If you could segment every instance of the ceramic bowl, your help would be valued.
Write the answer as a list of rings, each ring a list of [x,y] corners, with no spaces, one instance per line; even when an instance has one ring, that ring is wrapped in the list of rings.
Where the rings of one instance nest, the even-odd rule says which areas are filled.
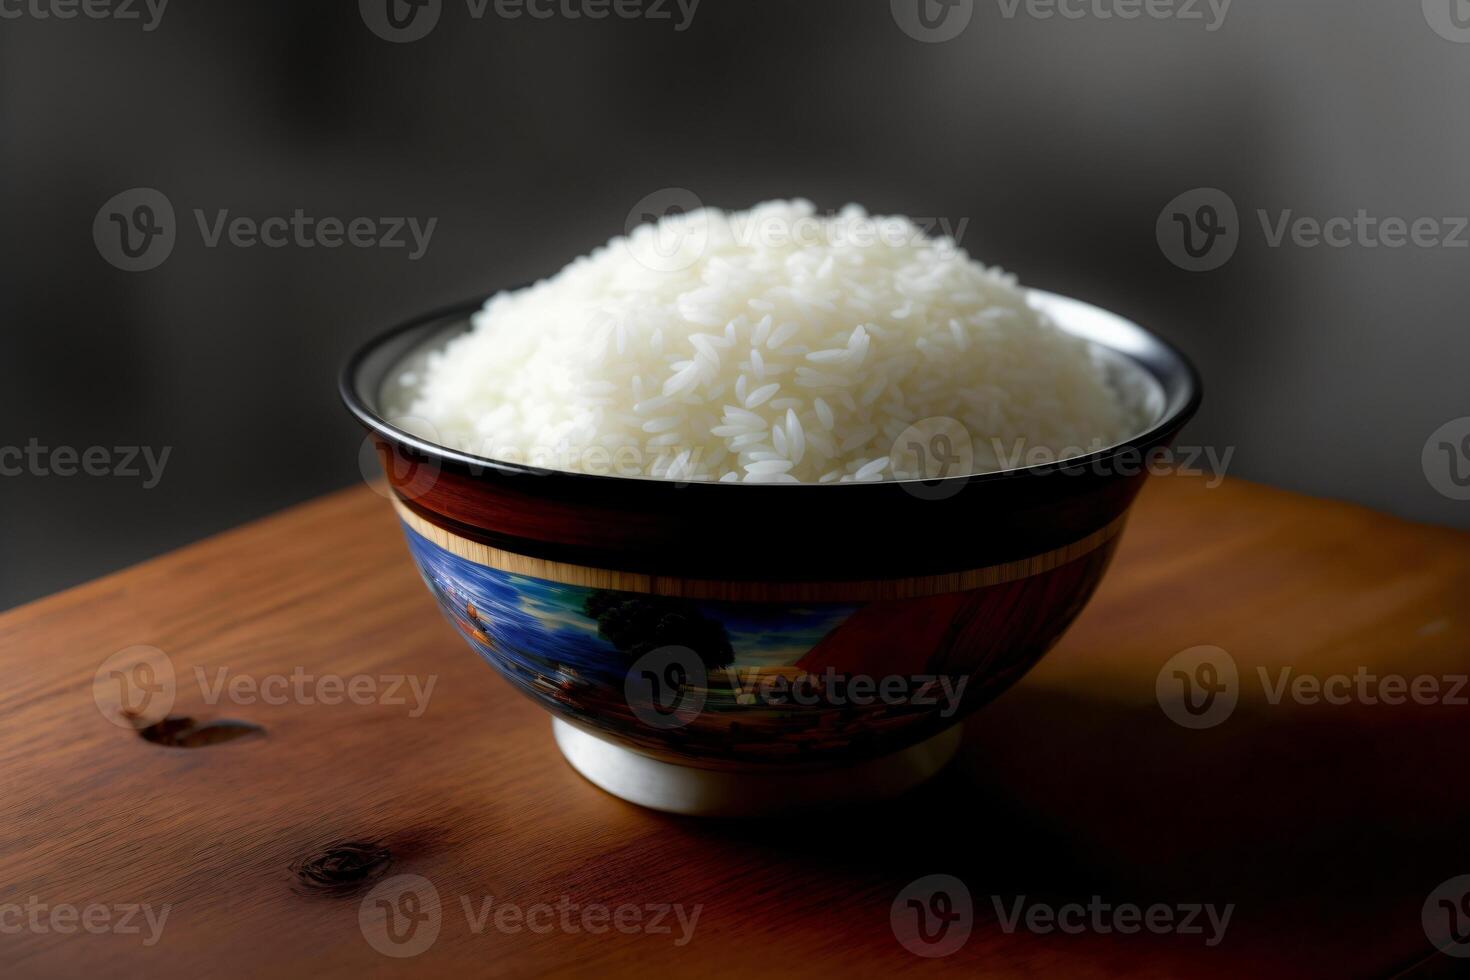
[[[1199,405],[1200,379],[1181,353],[1132,322],[1079,301],[1034,291],[1031,296],[1062,328],[1091,342],[1138,417],[1138,435],[1116,446],[1054,463],[920,481],[822,485],[691,484],[554,470],[478,457],[434,444],[417,425],[392,418],[393,387],[404,365],[466,327],[478,301],[417,318],[366,343],[349,359],[341,378],[342,396],[377,450],[411,554],[443,612],[481,657],[557,719],[557,740],[573,765],[602,786],[640,803],[685,812],[761,811],[784,802],[896,793],[933,773],[955,749],[961,718],[1014,684],[1057,640],[1088,601],[1108,565],[1152,454],[1168,445]]]

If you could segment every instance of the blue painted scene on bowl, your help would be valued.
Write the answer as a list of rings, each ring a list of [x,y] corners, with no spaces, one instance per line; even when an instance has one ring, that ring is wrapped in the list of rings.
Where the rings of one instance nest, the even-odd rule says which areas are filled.
[[[714,769],[774,765],[830,765],[897,751],[935,735],[1012,684],[1048,649],[1085,602],[1113,551],[1112,540],[1060,567],[997,585],[912,598],[843,602],[751,602],[693,599],[553,582],[483,565],[443,548],[405,524],[404,531],[415,562],[444,613],[477,652],[519,690],[572,724],[657,758]]]

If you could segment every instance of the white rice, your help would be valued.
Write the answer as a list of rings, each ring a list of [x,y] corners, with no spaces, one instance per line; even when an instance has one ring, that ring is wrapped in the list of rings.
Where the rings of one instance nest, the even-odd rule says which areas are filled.
[[[495,295],[473,318],[473,326],[398,378],[404,394],[391,409],[427,438],[477,455],[565,470],[728,482],[855,482],[925,475],[901,470],[895,440],[912,424],[935,417],[953,418],[969,433],[975,473],[1017,465],[1016,450],[1057,459],[1114,444],[1131,434],[1129,414],[1088,345],[1056,328],[1027,303],[1013,276],[974,261],[950,238],[928,238],[906,218],[874,218],[855,205],[822,217],[808,201],[768,202],[746,212],[697,211],[640,227],[527,289]]]

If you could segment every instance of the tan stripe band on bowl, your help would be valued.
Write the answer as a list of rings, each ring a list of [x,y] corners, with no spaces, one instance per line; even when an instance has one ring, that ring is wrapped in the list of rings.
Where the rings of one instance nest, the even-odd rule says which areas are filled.
[[[507,551],[460,536],[423,519],[395,496],[393,502],[398,515],[411,530],[447,551],[476,564],[514,574],[570,585],[698,599],[755,602],[864,601],[911,598],[966,590],[1013,581],[1055,569],[1088,554],[1118,536],[1126,520],[1126,512],[1096,532],[1066,546],[1024,559],[953,573],[885,579],[781,582],[777,581],[701,579],[613,570],[541,559]]]

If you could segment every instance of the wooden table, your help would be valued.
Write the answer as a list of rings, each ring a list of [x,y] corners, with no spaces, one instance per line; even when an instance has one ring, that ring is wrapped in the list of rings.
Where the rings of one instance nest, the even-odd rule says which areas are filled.
[[[761,823],[710,822],[648,813],[604,794],[572,773],[553,745],[546,716],[500,681],[441,620],[411,565],[387,502],[359,486],[0,616],[0,726],[0,971],[7,976],[225,976],[401,974],[884,975],[892,973],[1078,976],[1449,976],[1470,964],[1431,947],[1420,910],[1440,883],[1470,871],[1469,706],[1270,701],[1256,669],[1304,674],[1451,675],[1470,673],[1470,536],[1232,480],[1214,489],[1186,477],[1156,478],[1140,500],[1113,571],[1065,641],[1019,686],[969,721],[961,760],[925,789],[889,807]],[[264,732],[201,728],[182,748],[150,741],[109,721],[94,698],[94,675],[111,653],[141,643],[165,652],[177,680],[173,716],[247,721]],[[1075,902],[1234,906],[1223,940],[1207,947],[1205,935],[1042,932],[1002,927],[1018,898],[1055,907]],[[936,872],[959,877],[972,895],[974,929],[961,950],[939,959],[916,956],[896,940],[889,909],[905,884]],[[1239,669],[1239,705],[1220,725],[1196,730],[1171,722],[1156,699],[1156,681],[1171,655],[1202,643],[1225,649]],[[404,873],[425,877],[442,902],[437,939],[414,957],[390,959],[371,946],[358,918],[370,889]],[[425,712],[389,702],[324,704],[333,691],[308,686],[281,705],[208,697],[222,670],[274,694],[272,676],[369,676],[384,695],[393,675],[437,678]],[[670,913],[671,933],[621,933],[599,917],[630,905],[646,925],[662,904],[701,909],[689,942]],[[494,925],[498,909],[565,906],[551,932]],[[155,943],[142,911],[120,932],[127,905],[170,909]],[[492,896],[481,932],[465,916]],[[68,919],[94,905],[93,934]]]

